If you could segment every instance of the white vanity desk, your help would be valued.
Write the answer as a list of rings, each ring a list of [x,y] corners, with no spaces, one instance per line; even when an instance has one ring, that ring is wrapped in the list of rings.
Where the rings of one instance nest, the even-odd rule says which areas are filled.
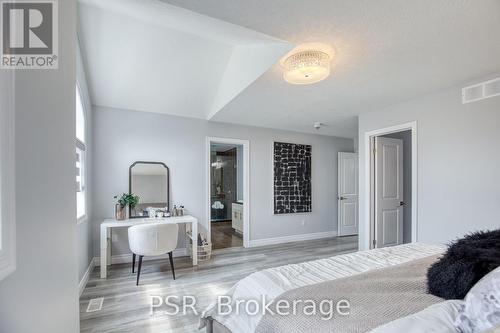
[[[193,266],[197,266],[197,250],[198,220],[194,217],[190,215],[185,215],[185,216],[162,218],[137,218],[117,221],[119,220],[109,219],[105,220],[101,223],[100,232],[100,266],[101,278],[106,278],[107,274],[108,257],[108,240],[110,236],[110,228],[122,228],[142,224],[158,223],[175,224],[186,224],[186,229],[188,234],[191,238],[194,246],[192,246],[192,260]]]

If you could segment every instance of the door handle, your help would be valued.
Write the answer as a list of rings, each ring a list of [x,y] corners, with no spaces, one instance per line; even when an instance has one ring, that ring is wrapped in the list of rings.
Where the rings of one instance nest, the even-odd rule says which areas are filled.
[[[341,196],[340,195],[339,200],[345,200],[348,198]]]
[[[402,201],[400,201],[399,206],[403,206],[406,204]]]

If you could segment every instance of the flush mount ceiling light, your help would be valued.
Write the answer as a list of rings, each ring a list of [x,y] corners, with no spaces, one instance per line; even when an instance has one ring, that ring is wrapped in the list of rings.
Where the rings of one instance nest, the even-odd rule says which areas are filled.
[[[334,53],[332,48],[325,44],[321,43],[306,43],[296,47],[281,59],[280,63],[284,70],[283,77],[286,82],[293,84],[312,84],[326,79],[330,74],[330,69],[333,56]]]

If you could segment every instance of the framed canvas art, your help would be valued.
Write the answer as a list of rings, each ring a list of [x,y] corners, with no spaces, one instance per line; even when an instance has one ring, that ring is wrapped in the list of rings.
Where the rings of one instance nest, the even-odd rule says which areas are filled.
[[[312,211],[311,176],[311,162],[312,152],[311,145],[280,142],[273,142],[273,174],[274,214],[280,214],[303,213]]]

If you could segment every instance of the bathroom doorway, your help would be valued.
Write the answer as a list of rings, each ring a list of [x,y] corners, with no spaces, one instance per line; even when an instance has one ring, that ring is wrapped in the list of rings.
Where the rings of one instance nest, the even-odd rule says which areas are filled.
[[[247,219],[248,196],[246,191],[248,176],[247,171],[248,142],[241,140],[214,138],[208,138],[207,142],[208,179],[208,194],[209,198],[208,221],[208,233],[214,250],[228,248],[245,246]]]

